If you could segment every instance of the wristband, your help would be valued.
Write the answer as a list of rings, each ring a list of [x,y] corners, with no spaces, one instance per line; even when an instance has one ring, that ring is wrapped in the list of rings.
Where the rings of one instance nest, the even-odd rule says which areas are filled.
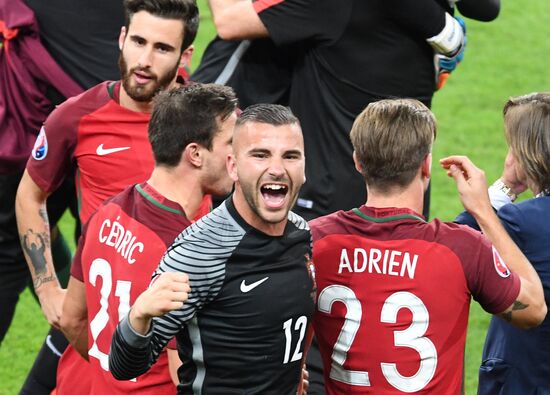
[[[517,194],[513,193],[511,188],[507,185],[499,178],[492,185],[492,187],[496,188],[506,194],[511,200],[513,203],[517,198]]]
[[[431,37],[426,40],[436,53],[451,57],[456,56],[460,51],[464,43],[464,29],[458,20],[454,18],[449,14],[445,12],[445,25],[442,31],[435,36]]]

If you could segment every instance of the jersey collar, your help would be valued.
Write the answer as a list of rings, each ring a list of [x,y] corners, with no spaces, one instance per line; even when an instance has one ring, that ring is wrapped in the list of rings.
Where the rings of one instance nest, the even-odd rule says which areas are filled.
[[[358,216],[368,221],[379,223],[407,219],[412,219],[424,222],[426,222],[423,216],[408,208],[394,208],[396,207],[381,208],[371,207],[363,205],[359,208],[352,209],[352,212]]]
[[[144,183],[135,185],[136,190],[147,200],[154,205],[163,210],[186,217],[185,213],[179,204],[168,199],[163,196],[147,183],[145,181]]]
[[[107,87],[108,93],[110,98],[120,105],[120,92],[121,82],[120,80],[118,81],[112,81],[108,82]]]

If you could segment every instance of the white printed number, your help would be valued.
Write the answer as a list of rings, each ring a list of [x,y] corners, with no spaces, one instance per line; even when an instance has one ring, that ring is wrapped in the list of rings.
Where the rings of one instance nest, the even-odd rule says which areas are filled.
[[[408,377],[400,375],[395,363],[380,362],[381,370],[388,383],[402,392],[412,393],[420,390],[426,386],[434,376],[437,365],[437,351],[431,340],[424,336],[429,324],[429,314],[422,300],[410,292],[396,292],[389,296],[382,307],[380,321],[384,323],[396,323],[398,312],[403,308],[409,309],[412,314],[412,323],[407,329],[394,332],[394,346],[407,347],[414,349],[420,356],[420,369],[413,375]],[[362,310],[361,303],[350,288],[339,285],[333,285],[326,288],[320,293],[318,301],[318,310],[330,314],[334,302],[344,303],[347,311],[343,325],[333,349],[330,377],[335,380],[348,384],[359,386],[370,386],[369,373],[364,371],[345,370],[343,366],[347,358],[347,354],[353,342],[360,325],[362,316]]]
[[[290,360],[290,354],[292,342],[292,326],[293,318],[289,319],[283,323],[283,327],[286,341],[285,346],[285,353],[283,361],[284,364],[297,361],[301,359],[302,357],[301,345],[304,338],[307,325],[307,318],[304,316],[300,316],[295,322],[294,326],[294,330],[299,332],[299,337],[293,354]]]
[[[91,263],[89,274],[89,281],[95,288],[98,277],[101,277],[102,281],[100,292],[101,297],[100,302],[101,307],[90,323],[90,329],[93,339],[93,343],[88,352],[89,357],[94,357],[100,361],[100,365],[105,371],[109,371],[108,360],[108,354],[98,349],[97,340],[99,335],[106,327],[109,321],[108,308],[108,299],[112,290],[112,271],[110,265],[105,259],[97,258]],[[119,321],[127,314],[130,308],[130,297],[131,281],[126,281],[118,280],[116,284],[115,294],[119,299],[118,313]]]

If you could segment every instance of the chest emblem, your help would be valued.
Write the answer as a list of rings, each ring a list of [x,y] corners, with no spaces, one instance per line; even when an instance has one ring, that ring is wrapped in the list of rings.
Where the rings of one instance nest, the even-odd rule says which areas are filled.
[[[96,155],[103,156],[122,151],[126,150],[131,148],[129,146],[125,147],[108,148],[104,148],[102,143],[97,147],[96,151]]]
[[[244,279],[242,282],[241,281],[240,288],[241,292],[246,293],[250,291],[263,283],[268,280],[269,277],[266,277],[262,279],[257,281],[250,284],[246,284]]]

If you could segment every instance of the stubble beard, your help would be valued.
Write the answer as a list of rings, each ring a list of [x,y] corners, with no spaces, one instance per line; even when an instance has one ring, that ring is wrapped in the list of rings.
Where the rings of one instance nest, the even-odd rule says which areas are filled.
[[[179,66],[179,62],[167,73],[161,76],[160,78],[154,74],[150,74],[152,85],[142,86],[138,84],[132,84],[132,76],[135,70],[143,70],[137,67],[129,69],[126,61],[121,50],[118,61],[122,80],[122,85],[127,95],[136,102],[150,102],[158,92],[166,90],[177,74]]]
[[[277,224],[282,222],[287,219],[289,212],[296,202],[298,193],[295,191],[289,200],[290,204],[284,208],[284,214],[280,220],[271,220],[267,218],[261,213],[259,201],[261,193],[261,191],[257,193],[260,189],[259,185],[260,181],[259,179],[257,185],[252,187],[248,184],[239,183],[244,197],[250,208],[259,219],[267,224]],[[293,183],[289,180],[289,192],[293,190]]]

